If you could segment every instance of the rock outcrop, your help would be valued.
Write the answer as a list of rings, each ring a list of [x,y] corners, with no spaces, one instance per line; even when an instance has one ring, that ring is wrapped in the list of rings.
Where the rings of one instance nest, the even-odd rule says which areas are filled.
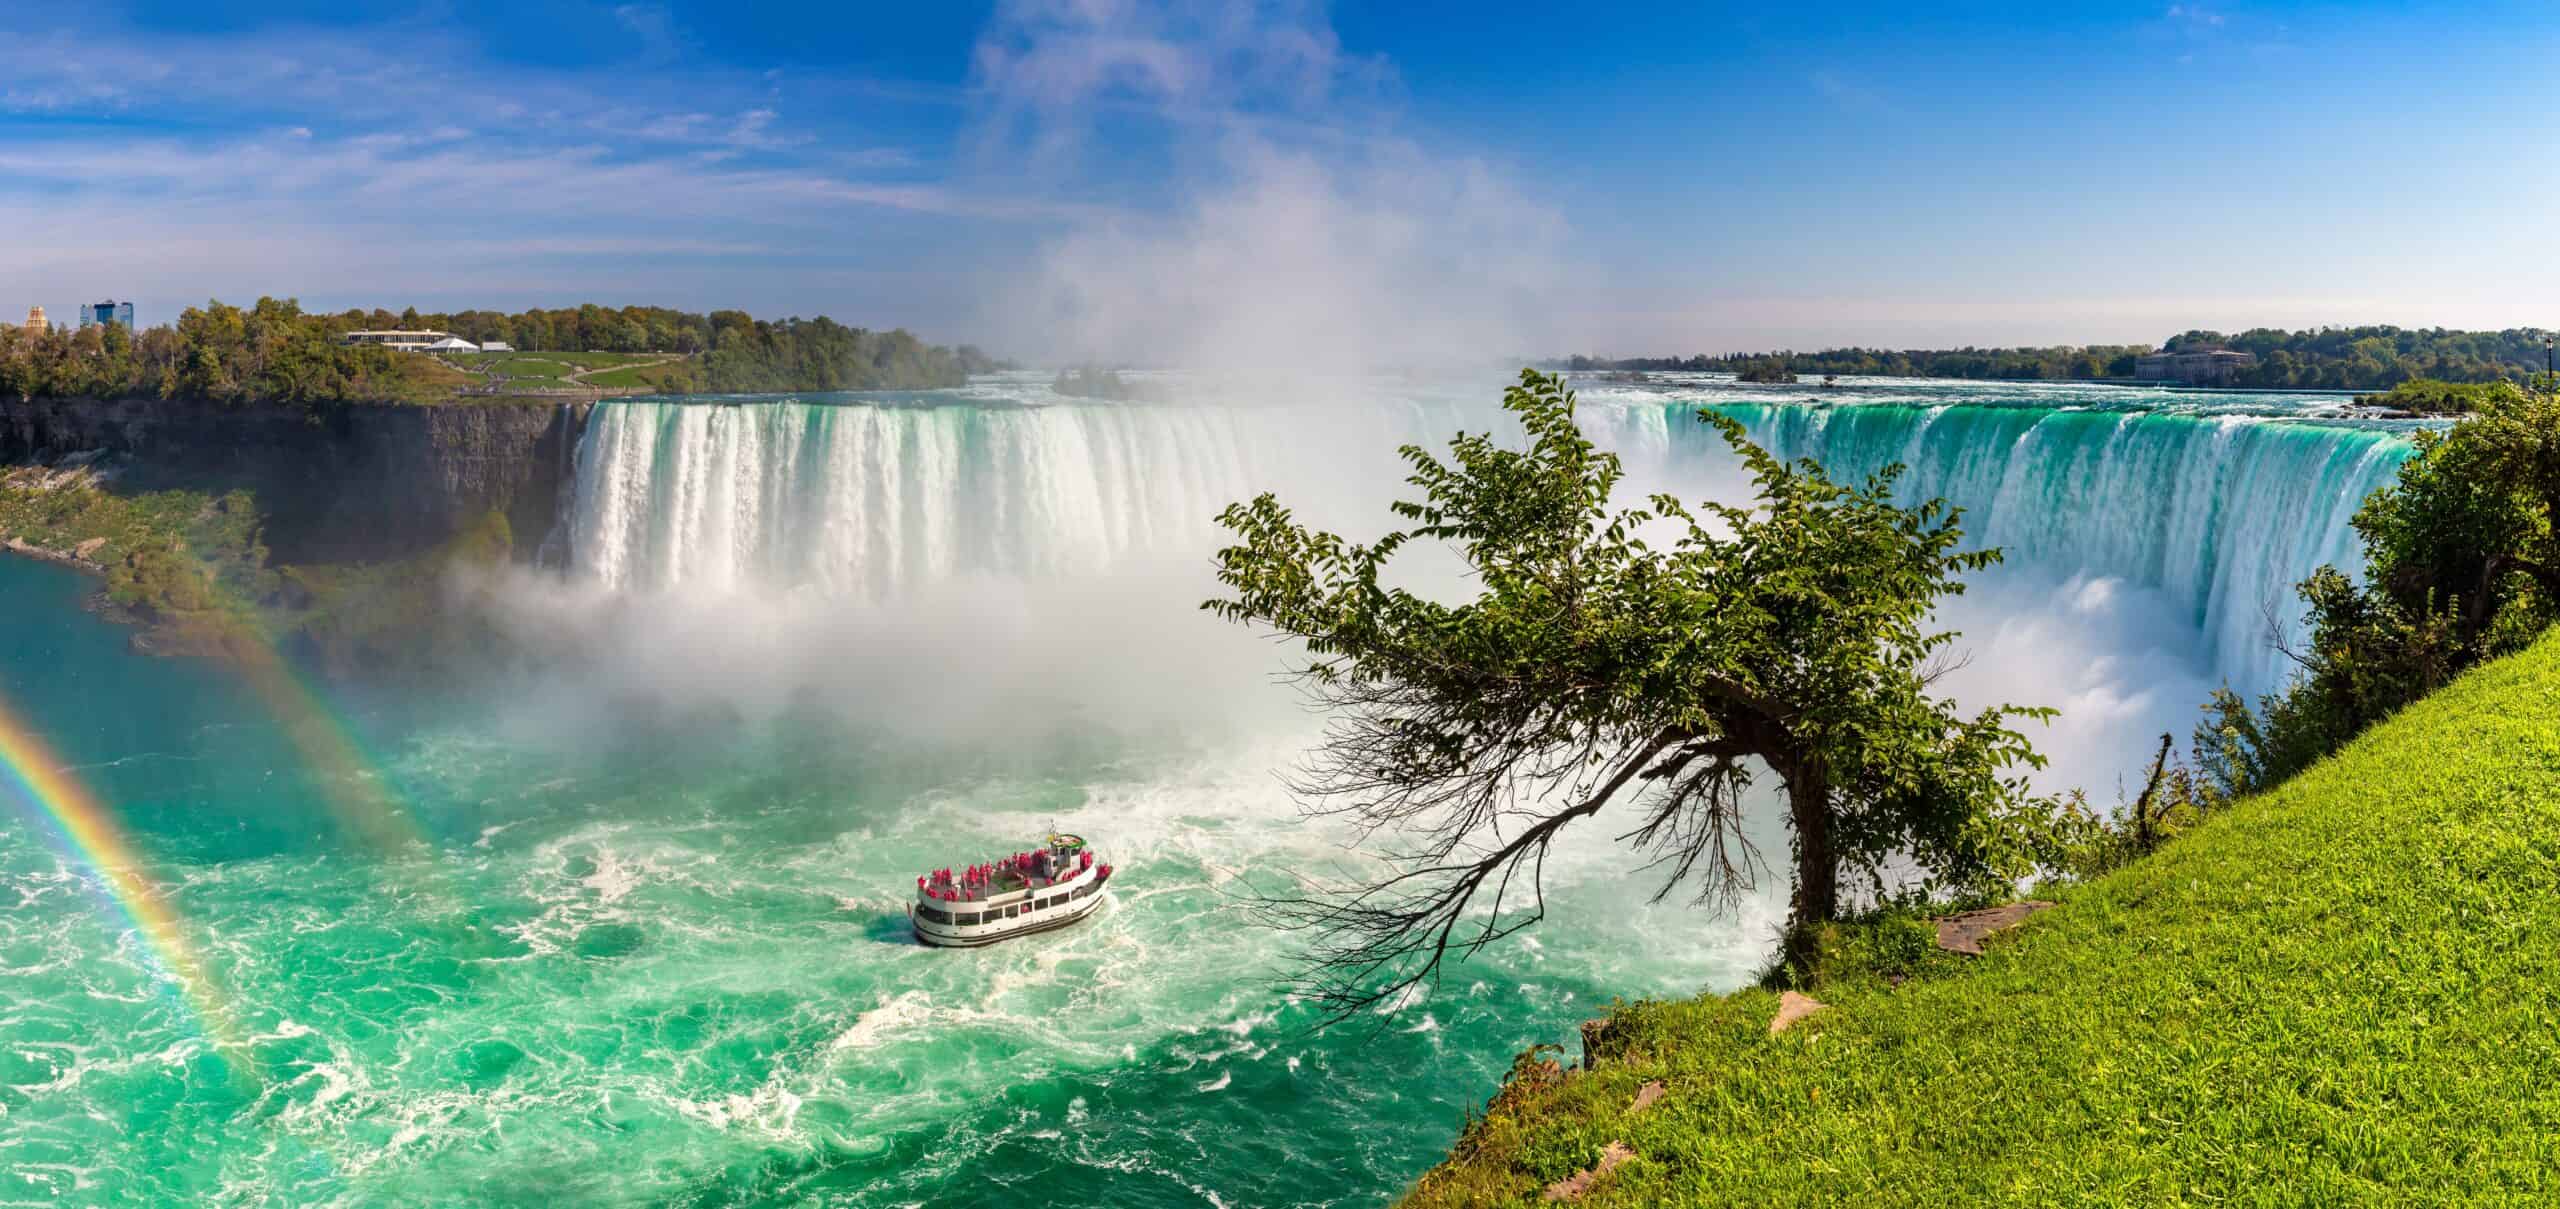
[[[118,486],[131,490],[174,488],[252,491],[266,520],[266,540],[279,562],[375,561],[408,557],[447,541],[492,510],[502,512],[529,549],[551,526],[579,431],[591,403],[499,398],[432,406],[352,405],[314,411],[283,405],[232,407],[167,400],[0,400],[0,464],[53,463],[78,455],[101,454],[115,465]]]

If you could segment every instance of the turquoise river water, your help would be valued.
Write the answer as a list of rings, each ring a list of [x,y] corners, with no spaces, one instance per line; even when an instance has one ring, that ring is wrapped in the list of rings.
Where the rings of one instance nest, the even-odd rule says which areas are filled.
[[[1062,401],[1027,376],[926,395],[604,404],[589,421],[552,568],[502,578],[491,623],[540,658],[479,688],[425,701],[336,685],[285,698],[217,663],[142,658],[80,604],[95,584],[54,565],[0,560],[0,695],[130,834],[138,862],[219,987],[185,989],[34,800],[0,802],[0,1204],[985,1205],[1379,1205],[1436,1160],[1521,1047],[1565,1040],[1614,996],[1690,994],[1746,981],[1774,938],[1782,886],[1723,916],[1652,896],[1601,827],[1567,848],[1545,925],[1456,969],[1438,991],[1326,1033],[1276,990],[1293,944],[1240,918],[1240,887],[1361,867],[1342,836],[1300,820],[1274,774],[1306,746],[1313,725],[1268,678],[1273,650],[1198,613],[1217,507],[1271,485],[1361,530],[1377,527],[1395,441],[1495,423],[1486,387],[1371,385],[1372,405],[1317,408],[1208,385],[1186,406]],[[2268,688],[2263,605],[2318,562],[2352,560],[2346,515],[2407,453],[2402,426],[2345,418],[2336,400],[1866,381],[1830,396],[1672,377],[1588,389],[1584,412],[1647,485],[1730,492],[1734,472],[1690,415],[1715,404],[1783,451],[1862,471],[1908,461],[1914,491],[1950,496],[2013,558],[1950,615],[1977,653],[1955,691],[2062,704],[2055,776],[2102,790],[2216,681]],[[1051,825],[1090,836],[1123,871],[1100,917],[1052,936],[966,953],[917,948],[900,915],[917,872],[1018,849]],[[399,829],[351,824],[353,802],[391,803]]]

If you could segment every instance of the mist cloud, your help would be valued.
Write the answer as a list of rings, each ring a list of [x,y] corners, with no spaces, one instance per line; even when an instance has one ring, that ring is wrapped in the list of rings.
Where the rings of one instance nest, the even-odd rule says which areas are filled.
[[[1003,7],[976,56],[985,105],[980,147],[1026,181],[1076,181],[1098,154],[1095,133],[1141,123],[1164,134],[1175,169],[1162,210],[1112,209],[1046,240],[1028,272],[991,298],[989,327],[1003,346],[1051,361],[1129,362],[1213,369],[1321,368],[1335,371],[1485,365],[1534,347],[1541,327],[1536,309],[1560,278],[1564,222],[1484,158],[1441,153],[1397,133],[1390,74],[1382,64],[1348,55],[1313,5],[1236,3],[1201,5],[1176,18],[1131,4],[1020,0]]]

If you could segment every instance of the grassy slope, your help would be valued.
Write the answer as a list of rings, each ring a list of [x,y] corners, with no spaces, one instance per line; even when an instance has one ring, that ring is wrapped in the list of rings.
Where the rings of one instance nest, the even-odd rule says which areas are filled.
[[[668,379],[690,374],[690,359],[657,365],[628,366],[590,374],[585,380],[591,385],[616,390],[641,390],[656,391],[666,389]]]
[[[408,357],[396,362],[402,372],[400,382],[393,392],[394,401],[413,403],[432,403],[446,401],[456,390],[477,384],[477,379],[426,357]]]
[[[2238,805],[2148,860],[2060,896],[2063,904],[1993,944],[1988,957],[1901,985],[1854,978],[1818,990],[1829,1009],[1771,1039],[1775,996],[1758,991],[1623,1011],[1626,1050],[1595,1073],[1507,1093],[1407,1201],[1428,1206],[1522,1201],[1621,1139],[1639,1156],[1605,1178],[1580,1204],[2265,1204],[2560,1203],[2560,635],[2520,655],[2483,667],[2278,790]],[[1667,1082],[1668,1097],[1642,1114],[1626,1111],[1637,1088],[1651,1078]]]
[[[483,374],[495,372],[508,382],[524,386],[546,388],[585,385],[607,390],[659,390],[665,379],[686,373],[696,358],[666,354],[631,354],[596,352],[451,354],[453,362]],[[584,380],[575,376],[578,371],[590,371]],[[471,384],[478,385],[486,379],[473,378]]]

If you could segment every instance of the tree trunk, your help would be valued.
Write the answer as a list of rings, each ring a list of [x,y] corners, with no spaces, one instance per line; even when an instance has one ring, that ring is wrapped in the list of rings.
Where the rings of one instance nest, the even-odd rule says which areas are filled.
[[[2164,733],[2160,749],[2144,789],[2134,807],[2139,850],[2147,854],[2155,848],[2153,802],[2165,772],[2165,762],[2173,742],[2173,735]]]
[[[1800,769],[1786,776],[1794,841],[1796,864],[1791,929],[1796,930],[1831,921],[1837,914],[1837,864],[1831,841],[1828,779],[1814,770]]]

